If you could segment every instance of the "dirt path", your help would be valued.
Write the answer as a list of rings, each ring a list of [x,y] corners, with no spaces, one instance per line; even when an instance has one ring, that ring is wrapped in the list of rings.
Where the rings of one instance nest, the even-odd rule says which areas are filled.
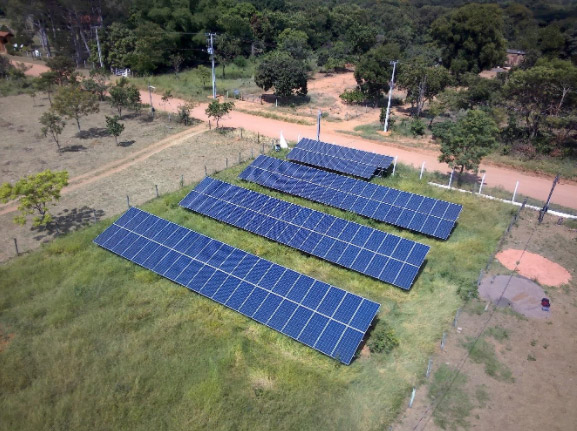
[[[424,161],[427,170],[432,171],[448,172],[448,166],[437,161],[438,152],[416,148],[402,148],[390,144],[378,143],[357,137],[346,136],[336,131],[349,127],[342,122],[337,123],[325,122],[321,124],[321,140],[341,145],[398,157],[399,162],[419,168]],[[517,193],[541,200],[546,200],[551,187],[552,178],[486,164],[481,164],[480,169],[486,172],[485,184],[490,187],[500,187],[512,193],[518,180],[519,182]],[[241,128],[272,138],[277,138],[282,130],[286,139],[296,141],[298,137],[316,137],[316,125],[311,126],[289,123],[277,120],[259,117],[234,110],[228,117],[221,121],[226,127]],[[577,210],[577,183],[562,180],[557,186],[551,202]],[[160,94],[152,94],[152,105],[158,109],[176,113],[178,106],[186,102],[178,99],[172,99],[167,103],[162,102]],[[201,103],[192,110],[191,115],[195,118],[206,120],[205,109],[209,103]],[[36,75],[46,70],[45,66],[36,64],[26,72],[31,75]],[[149,101],[149,93],[141,90],[141,97],[143,101]]]

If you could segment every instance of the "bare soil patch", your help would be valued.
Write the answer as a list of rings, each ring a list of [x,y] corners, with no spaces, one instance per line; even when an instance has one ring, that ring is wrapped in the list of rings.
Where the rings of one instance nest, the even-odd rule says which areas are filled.
[[[547,216],[544,223],[539,226],[533,213],[525,210],[506,238],[503,249],[526,249],[531,253],[543,256],[567,269],[572,278],[561,287],[543,286],[512,273],[497,261],[492,265],[489,276],[480,286],[481,297],[489,291],[492,299],[502,294],[511,303],[503,302],[500,307],[477,300],[471,301],[459,316],[455,327],[448,327],[444,350],[439,349],[432,355],[433,369],[428,380],[418,388],[413,408],[407,409],[392,430],[433,431],[440,430],[433,417],[436,411],[443,408],[443,400],[428,398],[428,385],[436,371],[443,365],[459,371],[466,379],[462,396],[473,406],[462,427],[454,424],[453,429],[473,429],[481,431],[506,430],[540,431],[544,430],[573,431],[577,422],[577,411],[575,401],[577,397],[577,367],[574,360],[577,354],[577,285],[575,278],[577,271],[577,256],[574,251],[577,243],[577,233],[566,226],[558,225],[555,217]],[[511,374],[509,379],[500,379],[489,374],[485,363],[475,363],[464,346],[477,337],[493,351],[494,364]],[[541,310],[534,310],[536,300],[540,301],[541,292],[551,300],[551,311],[544,318],[535,318]],[[519,305],[524,305],[529,312],[529,318],[518,312]],[[504,288],[508,279],[514,280]]]
[[[499,275],[487,277],[482,281],[479,287],[479,297],[489,300],[498,307],[510,307],[515,311],[526,317],[531,318],[545,319],[549,317],[552,312],[542,310],[541,303],[541,299],[546,296],[545,292],[542,287],[526,278],[514,276]]]
[[[507,269],[516,271],[521,275],[530,279],[534,279],[542,284],[550,286],[561,286],[568,283],[571,278],[570,273],[560,265],[545,258],[537,254],[522,250],[508,249],[497,254],[496,257]]]

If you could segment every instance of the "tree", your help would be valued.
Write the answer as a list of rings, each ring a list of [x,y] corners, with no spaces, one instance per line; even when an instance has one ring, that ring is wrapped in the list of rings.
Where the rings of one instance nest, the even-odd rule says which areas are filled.
[[[213,117],[216,121],[216,128],[218,129],[220,120],[223,116],[227,114],[232,110],[234,106],[234,102],[230,101],[231,102],[226,102],[220,103],[218,99],[214,99],[209,105],[205,112],[209,118]]]
[[[190,121],[190,113],[194,105],[192,102],[190,102],[178,106],[177,117],[177,122],[183,124],[188,125]]]
[[[106,126],[108,133],[114,136],[116,145],[118,146],[118,136],[125,130],[125,125],[119,122],[119,117],[115,115],[114,117],[105,116],[106,122]]]
[[[99,105],[96,96],[88,92],[84,91],[79,87],[75,85],[70,85],[65,87],[61,87],[55,95],[53,106],[54,111],[61,115],[65,116],[70,119],[75,119],[80,133],[81,130],[79,119],[82,117],[90,114],[99,112]]]
[[[533,139],[539,135],[542,125],[551,116],[560,117],[568,115],[574,115],[577,87],[577,68],[570,61],[557,60],[553,61],[539,61],[535,67],[525,70],[517,70],[513,72],[503,89],[506,102],[514,111],[521,115],[526,125],[529,139]]]
[[[489,154],[496,145],[496,137],[499,131],[498,127],[492,118],[486,112],[479,110],[469,110],[466,115],[462,117],[455,122],[450,121],[438,124],[433,127],[434,135],[441,140],[441,154],[438,161],[447,163],[451,168],[455,168],[459,170],[459,182],[461,181],[461,177],[464,170],[472,170],[476,173],[482,158]]]
[[[226,34],[222,35],[219,35],[216,41],[216,49],[215,49],[217,61],[219,62],[222,67],[223,79],[225,79],[225,66],[234,60],[237,56],[241,54],[241,47],[238,39],[236,39]]]
[[[73,60],[68,57],[64,56],[54,56],[56,57],[49,58],[46,62],[46,64],[56,76],[57,81],[60,86],[75,80],[75,71],[76,65]]]
[[[289,54],[293,59],[304,61],[310,56],[310,48],[308,44],[308,35],[303,31],[290,28],[286,28],[278,35],[278,49]]]
[[[503,21],[502,12],[499,6],[494,4],[482,5],[473,3],[461,7],[433,22],[430,32],[442,49],[443,64],[457,75],[470,71],[477,72],[502,64],[505,59],[506,51],[506,42],[503,36]]]
[[[205,89],[207,87],[207,83],[211,78],[211,70],[208,68],[204,66],[200,66],[197,68],[198,74],[202,83],[202,85]]]
[[[90,72],[90,78],[82,80],[82,85],[84,89],[94,94],[98,95],[100,101],[104,101],[104,96],[109,86],[107,82],[110,76],[110,72],[108,70],[101,68],[103,69],[92,69]]]
[[[15,200],[18,200],[18,208],[21,214],[14,218],[14,222],[22,225],[26,224],[28,215],[38,214],[33,219],[33,226],[41,226],[46,225],[52,221],[52,217],[47,206],[50,202],[59,200],[61,191],[68,183],[68,171],[53,172],[49,170],[45,171],[34,175],[30,175],[17,181],[15,184],[7,183],[0,184],[0,201],[4,203]]]
[[[359,63],[354,72],[355,79],[360,88],[368,98],[378,99],[382,93],[388,91],[393,67],[390,62],[399,58],[400,54],[398,46],[394,44],[388,44],[386,45],[380,45],[370,50],[361,57]]]
[[[427,66],[423,59],[416,59],[408,63],[401,64],[397,82],[399,87],[405,89],[407,92],[406,100],[410,102],[413,109],[413,113],[417,118],[421,115],[425,102],[430,101],[447,87],[451,82],[451,76],[448,70],[442,66]]]
[[[258,66],[255,75],[255,84],[266,91],[274,87],[275,95],[287,97],[294,94],[303,95],[307,95],[307,82],[308,78],[304,62],[293,59],[288,53],[275,51],[264,58]]]
[[[122,109],[127,108],[138,109],[141,103],[140,93],[137,87],[129,83],[127,79],[123,77],[114,86],[110,87],[109,91],[111,103],[118,111],[119,118],[122,118]]]
[[[52,98],[51,96],[54,91],[54,87],[58,84],[58,74],[53,71],[49,71],[40,74],[39,76],[35,81],[35,85],[38,90],[46,93],[49,100],[50,106],[52,106]]]
[[[59,143],[59,139],[58,137],[62,132],[66,124],[60,116],[49,110],[41,116],[39,121],[43,125],[42,132],[46,138],[49,133],[57,145],[58,150],[60,153],[61,149]]]

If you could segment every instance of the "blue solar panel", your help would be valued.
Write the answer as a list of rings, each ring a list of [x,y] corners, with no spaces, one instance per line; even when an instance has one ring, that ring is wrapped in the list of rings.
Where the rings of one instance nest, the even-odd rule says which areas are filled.
[[[131,208],[94,240],[96,244],[215,301],[247,316],[346,364],[350,364],[360,343],[379,309],[379,304],[283,267],[135,208]],[[159,231],[150,227],[157,226]]]
[[[386,170],[390,166],[393,161],[392,157],[326,143],[305,138],[299,141],[297,145],[287,156],[288,159],[334,171],[343,173],[367,179],[372,178],[378,172]]]
[[[362,215],[366,217],[442,239],[448,239],[462,209],[460,205],[386,187],[304,166],[265,156],[260,156],[240,174],[240,178],[274,189]]]
[[[374,268],[369,273],[368,268],[375,255],[399,261],[399,271],[404,263],[415,267],[415,277],[430,247],[370,228],[366,228],[371,236],[366,244],[356,244],[355,237],[362,227],[355,223],[330,215],[274,198],[211,178],[207,177],[181,201],[180,205],[184,207],[297,249],[344,267],[395,285],[407,290],[411,288],[414,280],[407,277],[397,279],[396,274],[387,274]],[[245,217],[231,222],[227,215],[240,209],[246,211]],[[213,211],[215,199],[221,205],[221,210],[218,214]],[[367,232],[362,232],[362,237],[366,238]],[[411,253],[411,261],[407,260]]]

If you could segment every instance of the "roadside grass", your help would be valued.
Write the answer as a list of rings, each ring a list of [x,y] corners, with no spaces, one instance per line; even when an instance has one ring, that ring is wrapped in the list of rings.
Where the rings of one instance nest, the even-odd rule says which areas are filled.
[[[182,71],[176,75],[171,73],[147,77],[133,78],[130,80],[140,88],[146,90],[149,84],[156,87],[155,92],[162,95],[166,91],[170,90],[173,97],[194,101],[206,101],[212,95],[212,89],[210,76],[203,81],[199,67]],[[218,94],[225,95],[228,91],[230,99],[234,97],[234,91],[237,90],[241,93],[254,93],[261,90],[254,83],[253,77],[255,65],[249,61],[244,69],[234,64],[227,66],[225,73],[226,78],[222,79],[222,68],[216,68],[216,85]]]
[[[377,430],[390,425],[405,404],[413,386],[423,382],[427,360],[462,302],[461,296],[473,292],[477,277],[508,223],[512,209],[500,203],[481,201],[473,196],[447,192],[418,182],[418,171],[399,165],[395,177],[376,179],[378,183],[464,204],[457,227],[448,241],[437,240],[372,221],[345,212],[272,191],[237,179],[246,163],[213,175],[223,180],[431,245],[426,263],[410,293],[177,207],[190,187],[162,196],[142,206],[145,210],[255,254],[382,303],[379,318],[393,329],[400,343],[390,354],[375,354],[359,358],[347,367],[290,339],[94,245],[91,240],[114,220],[106,220],[51,242],[41,249],[0,266],[0,328],[12,337],[0,353],[0,423],[4,429],[34,430],[45,429],[154,429],[221,430],[240,429],[263,430]]]
[[[287,122],[296,124],[305,125],[314,125],[313,122],[284,115],[280,115],[272,112],[251,110],[239,108],[235,108],[235,111],[237,111],[249,114],[255,116]]]

